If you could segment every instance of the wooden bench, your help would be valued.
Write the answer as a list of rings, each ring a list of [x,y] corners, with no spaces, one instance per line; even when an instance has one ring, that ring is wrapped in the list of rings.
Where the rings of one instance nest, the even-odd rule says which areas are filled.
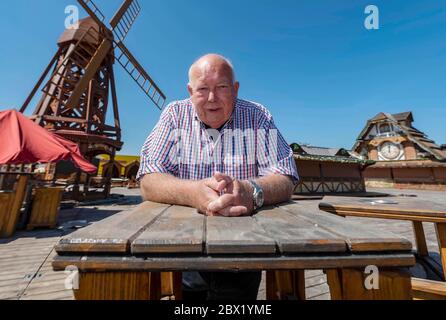
[[[446,282],[441,282],[429,280],[424,279],[412,278],[412,291],[413,299],[418,300],[446,300]]]
[[[429,256],[422,222],[429,222],[434,223],[441,257],[443,273],[443,278],[446,274],[446,201],[439,199],[436,201],[425,201],[414,198],[398,197],[394,197],[382,199],[363,199],[355,197],[347,197],[343,198],[335,197],[325,197],[323,201],[319,204],[319,208],[324,211],[344,217],[350,216],[355,217],[359,217],[411,221],[413,226],[414,234],[419,257],[425,257]],[[445,293],[446,283],[417,279],[415,279],[411,282],[415,285],[414,294],[415,297],[434,297],[434,293],[441,297],[441,292]]]
[[[267,271],[267,295],[269,299],[305,299],[303,271],[309,269],[340,270],[347,275],[355,275],[344,279],[344,295],[340,298],[351,299],[410,299],[410,277],[405,269],[415,264],[411,243],[394,235],[379,231],[372,231],[337,217],[322,213],[314,215],[302,209],[301,204],[294,202],[265,208],[252,217],[227,218],[223,217],[204,217],[191,208],[146,202],[133,209],[117,214],[64,237],[56,247],[57,256],[53,262],[53,270],[60,271],[73,266],[79,271],[79,289],[73,291],[77,299],[159,299],[164,296],[181,299],[181,271],[201,271],[222,272]],[[365,267],[374,265],[380,268],[380,285],[384,290],[364,291]]]

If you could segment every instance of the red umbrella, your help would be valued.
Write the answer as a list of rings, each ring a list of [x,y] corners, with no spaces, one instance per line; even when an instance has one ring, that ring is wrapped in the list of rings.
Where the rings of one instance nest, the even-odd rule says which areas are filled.
[[[70,141],[48,131],[15,110],[0,112],[0,164],[23,164],[56,162],[62,160],[70,160],[79,168],[83,171],[92,174],[96,172],[97,168],[89,162],[81,155],[79,147],[76,143]]]

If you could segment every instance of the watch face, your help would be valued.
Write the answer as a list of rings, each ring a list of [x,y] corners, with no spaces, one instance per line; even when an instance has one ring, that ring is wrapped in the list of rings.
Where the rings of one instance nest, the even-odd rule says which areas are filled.
[[[389,160],[393,160],[398,158],[400,156],[401,152],[401,145],[393,143],[394,142],[384,142],[380,147],[380,153],[382,157]]]

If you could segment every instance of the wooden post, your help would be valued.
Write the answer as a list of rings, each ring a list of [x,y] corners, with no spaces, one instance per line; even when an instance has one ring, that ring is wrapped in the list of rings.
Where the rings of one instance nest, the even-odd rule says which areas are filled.
[[[443,270],[444,277],[446,278],[446,223],[435,223],[437,237],[441,259]]]
[[[81,201],[83,197],[82,196],[80,190],[80,178],[81,174],[80,169],[77,169],[75,180],[73,188],[73,199],[78,200],[76,201]]]
[[[413,221],[414,236],[415,236],[416,243],[418,255],[421,257],[425,257],[429,255],[425,237],[423,225],[421,221]]]
[[[305,275],[304,270],[295,270],[293,271],[267,271],[267,286],[266,291],[268,300],[306,300],[305,289]]]
[[[182,272],[161,272],[161,297],[163,298],[167,297],[171,300],[182,300]]]
[[[111,181],[113,173],[113,168],[115,160],[115,153],[114,151],[110,158],[110,162],[109,163],[111,164],[110,167],[106,173],[106,179],[104,193],[105,197],[107,198],[110,196],[111,192]]]
[[[331,300],[342,300],[343,298],[342,283],[342,270],[340,269],[328,269],[330,270],[325,270],[325,272],[327,276],[327,282],[329,286],[331,298]]]

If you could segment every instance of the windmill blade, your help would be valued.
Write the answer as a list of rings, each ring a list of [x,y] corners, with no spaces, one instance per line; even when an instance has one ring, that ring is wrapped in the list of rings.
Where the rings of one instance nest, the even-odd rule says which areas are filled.
[[[166,97],[163,93],[144,69],[138,62],[136,59],[125,46],[122,42],[118,43],[114,41],[115,49],[115,58],[124,69],[133,79],[144,92],[153,102],[159,109],[162,109],[166,101]]]
[[[138,16],[141,10],[141,8],[137,0],[125,0],[115,15],[110,22],[113,30],[113,33],[117,42],[121,42],[124,40],[133,24]]]
[[[99,26],[105,29],[109,29],[108,28],[104,23],[105,17],[104,15],[95,4],[92,0],[78,0],[79,3],[84,9],[95,21]]]

